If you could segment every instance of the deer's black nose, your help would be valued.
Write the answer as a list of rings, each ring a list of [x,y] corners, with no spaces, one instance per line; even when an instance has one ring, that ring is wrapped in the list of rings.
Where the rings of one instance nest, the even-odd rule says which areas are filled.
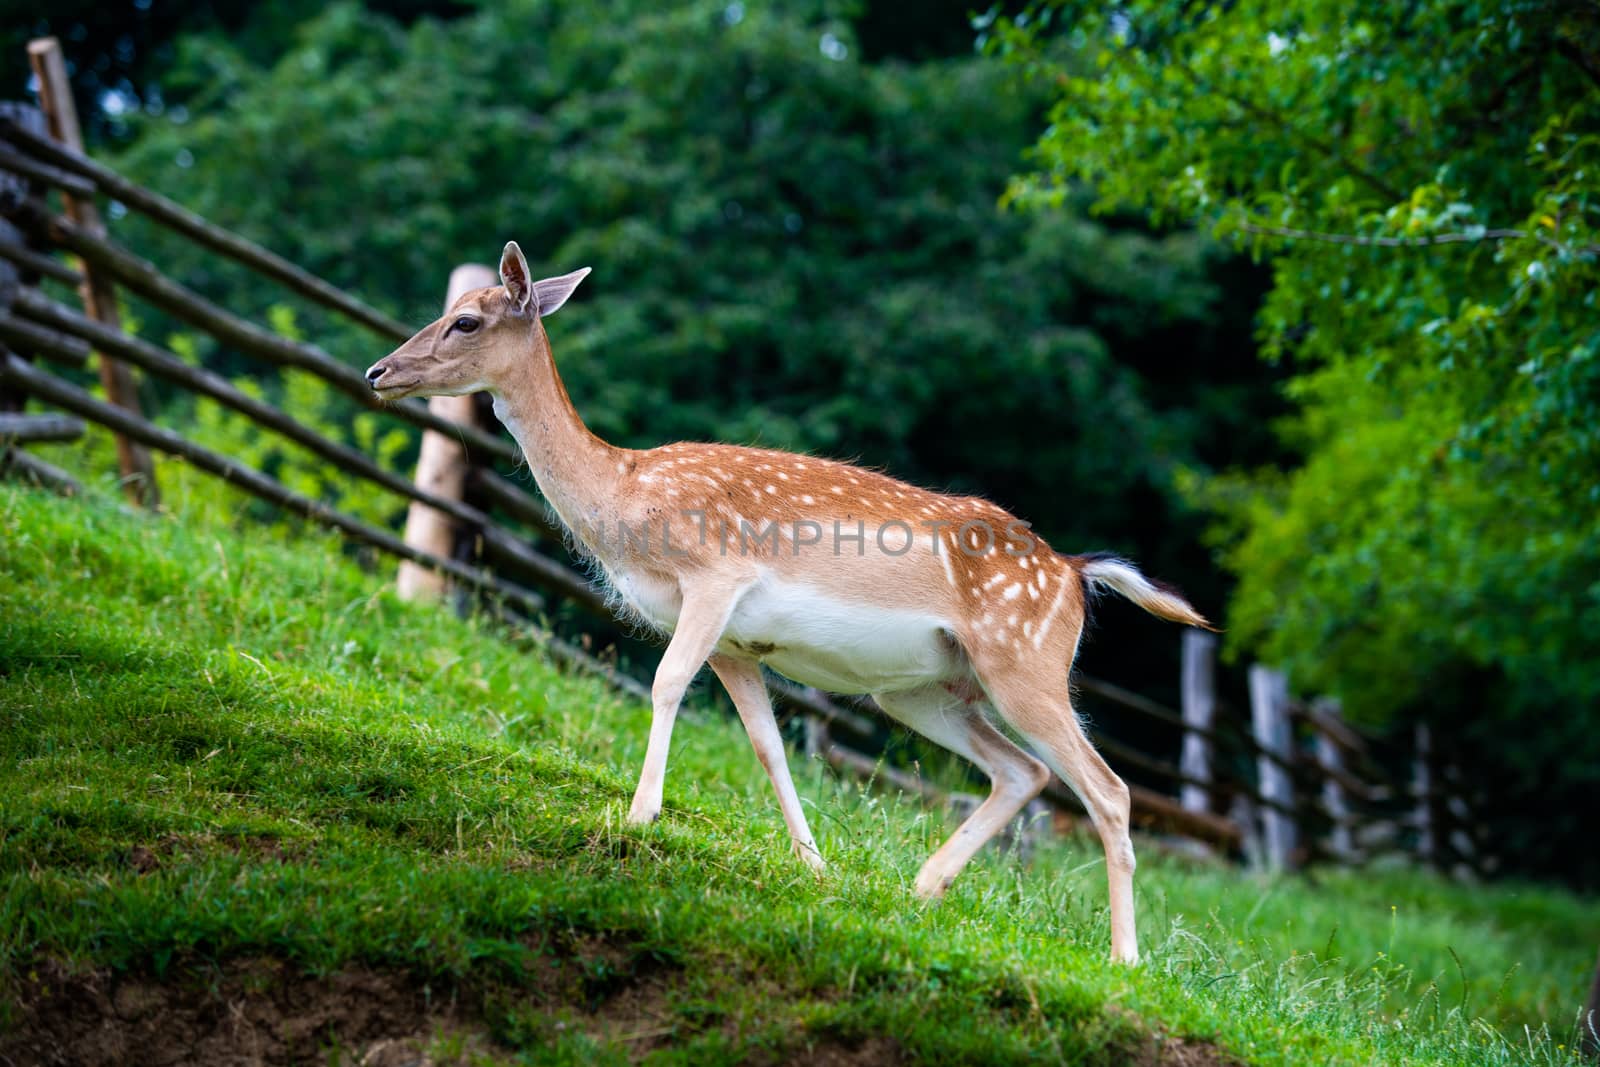
[[[388,367],[384,365],[381,362],[371,367],[366,373],[366,379],[370,387],[376,387],[379,381],[388,371]]]

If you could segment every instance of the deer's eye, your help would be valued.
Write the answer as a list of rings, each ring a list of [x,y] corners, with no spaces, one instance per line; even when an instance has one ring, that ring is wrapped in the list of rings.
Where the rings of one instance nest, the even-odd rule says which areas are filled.
[[[456,319],[452,325],[451,330],[467,334],[472,333],[478,329],[480,325],[480,320],[472,316],[461,316]]]

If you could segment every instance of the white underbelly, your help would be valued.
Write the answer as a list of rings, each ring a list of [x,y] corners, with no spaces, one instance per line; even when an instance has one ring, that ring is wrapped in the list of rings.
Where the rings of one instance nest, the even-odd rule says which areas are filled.
[[[717,646],[726,653],[757,658],[789,679],[836,693],[853,694],[899,690],[949,678],[961,672],[960,653],[943,620],[930,615],[842,599],[810,586],[768,576],[742,594]]]

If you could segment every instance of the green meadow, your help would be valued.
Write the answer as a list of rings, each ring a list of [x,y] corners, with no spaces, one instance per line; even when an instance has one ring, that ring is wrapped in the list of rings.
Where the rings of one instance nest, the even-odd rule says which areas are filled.
[[[142,997],[162,1009],[122,1024],[136,1036],[244,988],[286,1005],[274,1048],[291,1057],[357,1063],[376,1036],[406,1038],[437,1062],[1044,1062],[1574,1064],[1574,1025],[1600,927],[1595,900],[1518,884],[1466,885],[1399,865],[1271,878],[1138,842],[1141,967],[1109,965],[1103,864],[1090,835],[1060,835],[1030,854],[987,850],[935,907],[909,892],[919,864],[950,828],[945,813],[792,755],[830,871],[818,879],[791,857],[771,792],[738,726],[701,681],[675,736],[663,819],[643,830],[622,822],[646,737],[649,709],[592,678],[556,669],[529,634],[398,599],[326,536],[134,513],[105,496],[76,502],[6,485],[0,500],[0,1052],[26,1051],[28,1034],[87,1025],[49,1000]],[[341,990],[368,1015],[293,1017],[294,991]]]

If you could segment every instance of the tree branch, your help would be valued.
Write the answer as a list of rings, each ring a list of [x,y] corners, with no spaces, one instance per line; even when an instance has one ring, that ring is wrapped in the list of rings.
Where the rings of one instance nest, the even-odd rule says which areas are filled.
[[[1456,232],[1412,237],[1363,235],[1330,233],[1285,227],[1265,226],[1252,223],[1239,223],[1237,228],[1246,233],[1296,240],[1308,240],[1342,245],[1391,248],[1410,248],[1454,244],[1471,244],[1493,241],[1524,239],[1530,237],[1553,248],[1581,255],[1600,255],[1600,245],[1567,246],[1549,237],[1519,229],[1487,229],[1479,233]]]
[[[1174,63],[1197,88],[1204,92],[1217,94],[1258,119],[1275,124],[1287,134],[1335,161],[1352,175],[1365,183],[1393,203],[1405,200],[1406,194],[1380,176],[1362,167],[1346,155],[1333,143],[1319,139],[1303,131],[1281,115],[1246,98],[1208,84],[1184,60],[1174,59]]]

